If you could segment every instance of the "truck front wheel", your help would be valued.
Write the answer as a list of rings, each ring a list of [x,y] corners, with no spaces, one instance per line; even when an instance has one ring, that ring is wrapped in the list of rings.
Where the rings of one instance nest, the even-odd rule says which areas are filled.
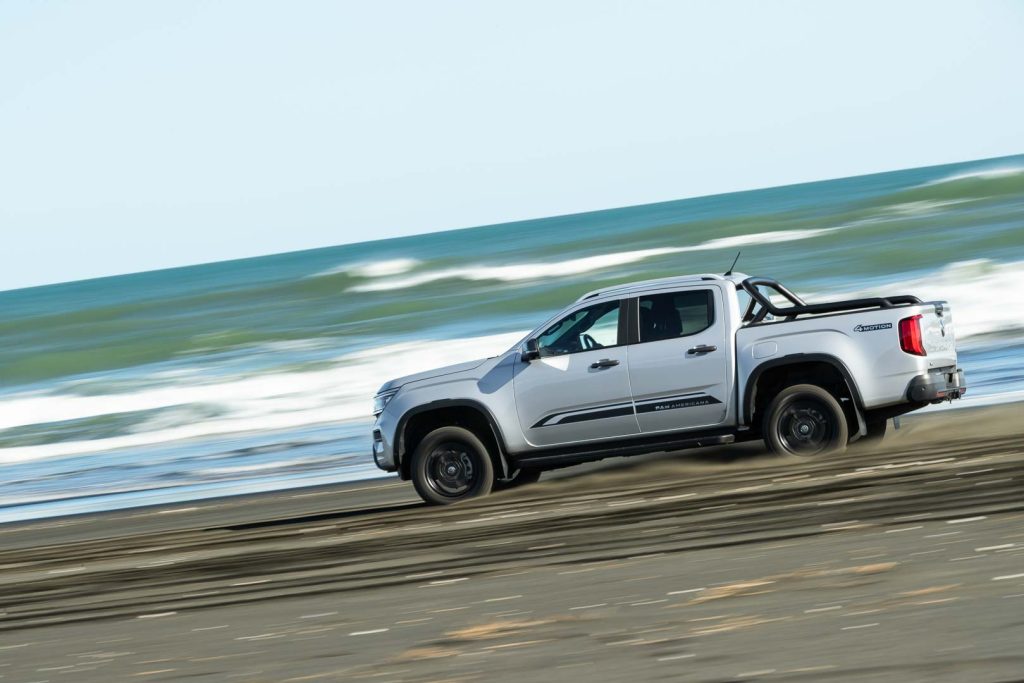
[[[427,503],[440,505],[460,502],[470,498],[488,495],[494,483],[494,470],[492,461],[484,444],[471,431],[458,427],[441,427],[428,433],[415,449],[411,463],[411,476],[416,491]]]
[[[774,453],[801,456],[813,456],[844,451],[848,440],[848,427],[844,411],[835,396],[817,385],[801,384],[785,388],[771,401],[765,414],[762,430],[766,444]]]

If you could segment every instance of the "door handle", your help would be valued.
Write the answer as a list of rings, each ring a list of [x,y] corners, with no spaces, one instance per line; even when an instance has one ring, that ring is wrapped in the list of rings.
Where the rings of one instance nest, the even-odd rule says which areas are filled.
[[[690,348],[687,353],[696,355],[709,353],[717,350],[717,346],[713,345],[705,345],[703,344]]]
[[[611,367],[619,365],[620,361],[612,359],[602,359],[598,361],[591,364],[590,367],[591,369],[595,369]]]

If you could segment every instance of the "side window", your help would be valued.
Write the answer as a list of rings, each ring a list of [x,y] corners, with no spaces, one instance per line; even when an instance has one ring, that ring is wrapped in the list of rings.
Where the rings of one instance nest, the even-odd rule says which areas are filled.
[[[639,339],[640,343],[657,341],[693,335],[709,328],[714,323],[714,308],[712,290],[702,289],[639,297]]]
[[[568,354],[618,345],[619,311],[619,301],[610,301],[577,310],[555,323],[540,335],[538,339],[541,356],[548,356]]]

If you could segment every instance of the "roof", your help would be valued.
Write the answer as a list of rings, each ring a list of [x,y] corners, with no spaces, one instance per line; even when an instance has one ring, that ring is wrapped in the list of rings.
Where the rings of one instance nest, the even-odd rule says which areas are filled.
[[[701,274],[685,275],[626,283],[611,286],[589,292],[579,298],[576,302],[611,294],[626,295],[638,291],[656,288],[666,288],[678,285],[682,286],[703,281],[727,281],[738,284],[748,277],[745,273],[731,273],[727,275],[713,274]]]

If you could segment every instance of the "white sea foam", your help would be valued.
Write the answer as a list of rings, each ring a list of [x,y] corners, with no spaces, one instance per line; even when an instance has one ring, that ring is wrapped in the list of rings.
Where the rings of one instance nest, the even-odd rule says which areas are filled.
[[[955,199],[951,200],[924,200],[908,202],[886,206],[886,211],[891,214],[895,214],[899,216],[910,216],[919,217],[939,213],[947,207],[968,202],[975,201],[970,199]]]
[[[842,228],[827,228],[823,229],[785,230],[712,239],[697,245],[677,247],[665,247],[583,257],[558,262],[513,264],[500,266],[480,265],[412,273],[403,277],[389,277],[351,287],[348,291],[357,292],[388,291],[415,287],[432,282],[449,279],[460,279],[474,281],[497,281],[512,282],[578,275],[670,254],[732,248],[753,245],[778,243],[812,238],[833,232]]]
[[[9,464],[226,434],[275,430],[370,417],[371,398],[384,380],[425,370],[501,353],[523,336],[521,332],[438,342],[423,340],[399,343],[339,356],[329,368],[311,371],[253,375],[203,382],[194,378],[186,383],[105,395],[72,395],[37,392],[8,395],[0,416],[0,429],[60,422],[136,411],[162,410],[131,434],[91,440],[82,440],[0,449],[0,464]],[[188,406],[210,409],[216,416],[196,421]],[[175,425],[174,414],[182,417]]]
[[[927,182],[922,186],[926,186],[972,179],[980,179],[984,180],[1004,178],[1018,175],[1024,173],[1024,166],[1018,165],[1004,165],[957,173],[938,179]]]
[[[402,289],[419,286],[431,282],[449,279],[460,279],[476,281],[491,280],[510,282],[574,275],[635,262],[658,256],[681,252],[680,248],[654,248],[650,249],[578,258],[561,262],[543,263],[529,263],[500,266],[479,265],[430,271],[358,285],[349,289],[354,292],[366,292]]]
[[[392,276],[408,272],[421,263],[415,258],[396,258],[375,262],[346,264],[316,273],[312,277],[319,277],[347,273],[355,276],[369,278]]]
[[[696,251],[720,249],[728,249],[745,246],[778,243],[812,238],[835,232],[844,228],[826,228],[822,229],[785,230],[713,239],[693,247],[684,247],[680,250],[691,251]]]

